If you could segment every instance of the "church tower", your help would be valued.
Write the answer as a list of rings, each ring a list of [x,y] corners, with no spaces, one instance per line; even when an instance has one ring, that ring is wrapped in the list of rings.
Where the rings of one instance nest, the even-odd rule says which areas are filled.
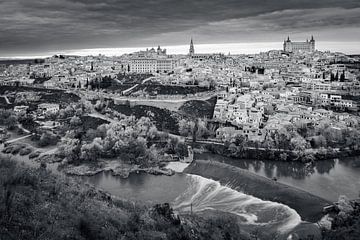
[[[191,39],[189,53],[190,56],[193,56],[195,52],[194,51],[194,47],[192,37]]]
[[[313,52],[315,51],[315,41],[313,36],[311,36],[310,45],[310,51]]]

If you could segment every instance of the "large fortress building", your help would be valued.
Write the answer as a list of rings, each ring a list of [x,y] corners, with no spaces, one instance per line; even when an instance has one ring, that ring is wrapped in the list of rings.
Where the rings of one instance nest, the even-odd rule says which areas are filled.
[[[283,45],[285,53],[286,52],[295,52],[299,51],[308,52],[314,52],[315,50],[315,41],[312,35],[311,37],[311,41],[307,40],[304,42],[292,42],[289,37],[285,40]]]

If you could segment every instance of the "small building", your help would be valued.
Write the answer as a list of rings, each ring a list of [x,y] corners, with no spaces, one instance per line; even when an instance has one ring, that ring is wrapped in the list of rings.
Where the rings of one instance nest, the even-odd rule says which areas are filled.
[[[26,113],[28,108],[30,107],[28,106],[23,105],[19,106],[15,106],[14,108],[14,112],[17,114],[24,114]]]
[[[58,112],[60,108],[59,109],[59,104],[48,103],[45,103],[38,105],[38,109],[39,113],[43,115],[48,114],[54,114]]]

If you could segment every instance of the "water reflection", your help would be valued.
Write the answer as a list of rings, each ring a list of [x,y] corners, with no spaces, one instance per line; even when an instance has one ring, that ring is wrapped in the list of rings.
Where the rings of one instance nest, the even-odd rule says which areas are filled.
[[[264,170],[265,174],[268,178],[272,178],[276,173],[276,167],[274,163],[272,162],[265,162],[264,165]]]
[[[173,176],[158,176],[140,173],[138,174],[132,174],[126,179],[114,176],[109,172],[104,172],[93,176],[87,176],[81,177],[83,181],[94,185],[117,196],[131,200],[143,202],[152,204],[157,203],[171,202],[181,193],[185,190],[187,185],[185,176],[182,174],[176,174]]]
[[[334,159],[317,162],[313,164],[307,165],[297,162],[264,161],[254,160],[232,159],[217,155],[205,153],[194,156],[198,159],[211,160],[219,161],[248,170],[257,174],[268,178],[272,178],[276,177],[280,182],[300,188],[331,201],[337,200],[339,196],[344,194],[351,198],[355,198],[359,197],[360,189],[360,158],[356,157],[343,159]]]
[[[318,173],[322,174],[326,173],[329,174],[331,169],[333,169],[335,166],[335,164],[337,160],[333,159],[325,161],[323,161],[320,163],[316,163],[316,165],[315,166]]]

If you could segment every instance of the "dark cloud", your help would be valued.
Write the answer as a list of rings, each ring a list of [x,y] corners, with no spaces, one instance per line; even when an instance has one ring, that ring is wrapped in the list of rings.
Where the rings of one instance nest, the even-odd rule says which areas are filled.
[[[286,32],[330,31],[339,28],[356,28],[360,23],[360,2],[356,0],[289,0],[285,1],[271,0],[129,0],[105,0],[101,1],[89,0],[1,0],[0,5],[0,54],[14,54],[30,52],[58,51],[68,49],[99,47],[124,47],[163,44],[183,44],[191,35],[195,35],[200,39],[206,42],[246,41],[252,38],[261,40],[260,36],[264,35],[268,38],[278,38]]]

